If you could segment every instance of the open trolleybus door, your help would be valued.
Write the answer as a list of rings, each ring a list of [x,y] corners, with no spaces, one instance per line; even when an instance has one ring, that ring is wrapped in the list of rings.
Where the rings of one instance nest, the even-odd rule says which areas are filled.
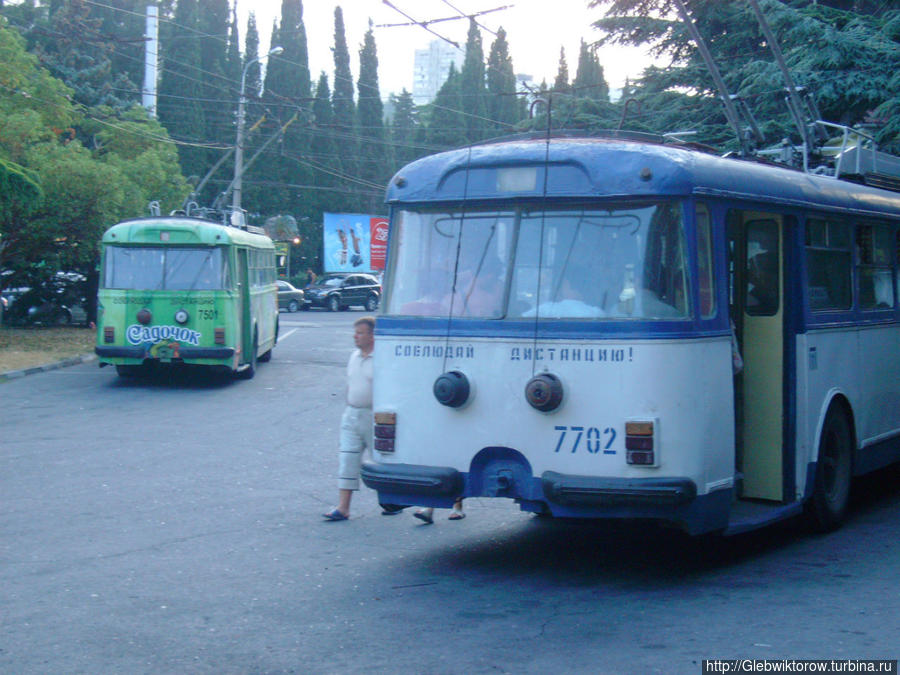
[[[786,361],[786,341],[789,337],[790,284],[784,273],[789,254],[787,230],[792,219],[771,213],[732,210],[728,215],[728,243],[731,256],[731,315],[743,359],[743,369],[735,378],[736,463],[737,495],[740,500],[752,500],[777,506],[794,501],[793,449],[788,435],[790,402],[785,393],[791,367]]]
[[[253,364],[253,333],[251,303],[251,287],[249,275],[249,251],[245,248],[238,248],[236,252],[239,270],[238,275],[240,287],[240,364]]]

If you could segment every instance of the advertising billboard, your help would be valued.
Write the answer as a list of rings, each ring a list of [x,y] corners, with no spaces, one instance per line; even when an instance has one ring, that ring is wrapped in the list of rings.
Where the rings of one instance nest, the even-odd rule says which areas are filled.
[[[383,270],[386,253],[388,229],[387,217],[366,214],[338,213],[325,213],[323,235],[323,272],[367,272]]]

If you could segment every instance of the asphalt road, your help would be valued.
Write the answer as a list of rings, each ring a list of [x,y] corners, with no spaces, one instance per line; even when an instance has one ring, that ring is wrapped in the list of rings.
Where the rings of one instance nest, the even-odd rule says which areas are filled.
[[[352,321],[363,313],[282,313],[282,340],[252,381],[212,379],[194,374],[129,381],[91,362],[0,383],[0,673],[700,673],[703,658],[898,658],[900,625],[900,472],[895,468],[859,484],[849,523],[839,532],[815,537],[795,522],[732,539],[695,539],[643,524],[613,525],[534,518],[506,500],[467,499],[467,519],[451,523],[439,509],[434,526],[422,525],[408,513],[382,517],[373,492],[363,489],[354,501],[350,522],[326,523],[319,515],[335,503],[336,446],[347,356],[352,346]]]

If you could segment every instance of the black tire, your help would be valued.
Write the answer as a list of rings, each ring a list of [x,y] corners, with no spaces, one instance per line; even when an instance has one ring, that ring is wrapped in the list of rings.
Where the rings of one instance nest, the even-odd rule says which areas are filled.
[[[295,300],[291,300],[289,303],[287,308],[290,313],[294,313],[298,311],[300,307],[299,303]]]
[[[341,308],[339,297],[337,295],[333,295],[328,298],[327,303],[328,309],[333,312],[338,312]]]
[[[71,325],[73,318],[70,310],[66,308],[60,308],[57,312],[54,318],[53,323],[59,326],[66,326]]]
[[[128,378],[142,376],[145,372],[143,365],[115,365],[116,370],[118,377]]]
[[[832,406],[827,414],[822,430],[819,446],[813,494],[807,504],[807,513],[814,529],[821,532],[831,531],[839,527],[843,520],[848,506],[852,475],[853,438],[850,423],[845,412],[838,406]]]
[[[370,312],[374,312],[378,306],[378,297],[374,295],[369,295],[367,299],[366,298],[365,309]]]

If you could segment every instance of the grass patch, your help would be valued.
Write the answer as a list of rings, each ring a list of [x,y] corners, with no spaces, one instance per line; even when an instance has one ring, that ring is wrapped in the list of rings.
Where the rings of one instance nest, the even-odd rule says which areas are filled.
[[[17,328],[0,327],[0,373],[44,365],[68,358],[93,353],[96,337],[96,329],[84,327],[39,327]]]

